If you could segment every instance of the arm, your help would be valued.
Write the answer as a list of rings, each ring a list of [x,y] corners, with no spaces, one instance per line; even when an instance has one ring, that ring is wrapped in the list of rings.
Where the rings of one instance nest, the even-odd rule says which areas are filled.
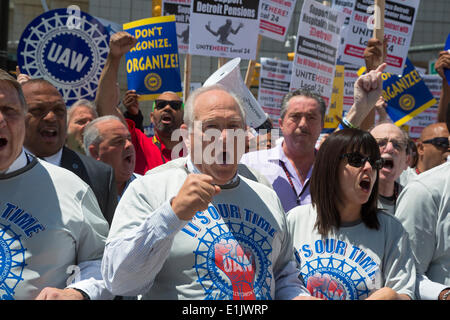
[[[189,221],[197,211],[206,209],[213,196],[221,189],[211,184],[212,178],[206,175],[190,174],[174,198],[165,200],[161,205],[155,194],[147,195],[142,190],[148,189],[147,183],[153,183],[147,178],[138,179],[131,184],[122,198],[117,208],[102,262],[102,274],[108,290],[117,295],[134,295],[145,293],[152,285],[154,280],[170,253],[174,237]]]
[[[121,31],[114,34],[110,40],[110,50],[103,70],[102,71],[99,82],[95,101],[99,116],[110,115],[115,115],[122,119],[124,119],[122,114],[117,107],[119,99],[116,87],[120,62],[122,56],[132,48],[133,48],[137,41],[133,36],[126,32]]]
[[[372,109],[373,109],[381,95],[382,91],[382,80],[381,76],[386,66],[385,62],[378,67],[378,68],[360,76],[355,82],[354,87],[354,103],[348,112],[345,117],[353,126],[360,127],[364,120]]]
[[[446,122],[446,117],[448,106],[450,102],[450,87],[445,76],[444,72],[444,68],[450,69],[450,53],[447,51],[442,51],[439,53],[439,57],[435,64],[435,68],[438,73],[442,79],[442,86],[440,99],[438,107],[438,122]]]

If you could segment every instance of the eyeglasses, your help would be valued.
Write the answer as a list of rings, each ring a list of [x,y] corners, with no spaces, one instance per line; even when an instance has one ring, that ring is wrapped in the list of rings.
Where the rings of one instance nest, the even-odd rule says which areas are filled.
[[[352,152],[354,153],[347,153],[342,155],[341,158],[347,158],[348,164],[354,167],[358,168],[363,167],[367,160],[369,162],[373,169],[379,170],[383,167],[384,163],[384,159],[383,158],[379,158],[375,160],[369,157],[366,157],[357,152]]]
[[[170,105],[171,108],[175,110],[180,110],[183,106],[183,105],[182,101],[172,100],[155,100],[154,107],[155,108],[158,110],[160,110],[164,108],[165,106]]]
[[[398,151],[402,151],[405,149],[406,149],[407,144],[406,144],[403,142],[393,139],[390,140],[386,138],[381,138],[383,139],[376,139],[379,148],[383,148],[386,147],[389,142],[391,142],[395,150],[396,149]]]
[[[435,138],[423,141],[422,143],[427,144],[431,144],[438,148],[443,149],[448,149],[449,147],[449,141],[447,137],[435,137]]]

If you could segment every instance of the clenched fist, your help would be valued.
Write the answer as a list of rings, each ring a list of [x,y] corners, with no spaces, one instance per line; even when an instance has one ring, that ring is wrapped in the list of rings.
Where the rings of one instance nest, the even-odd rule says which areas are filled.
[[[213,180],[211,176],[203,174],[190,174],[183,184],[177,195],[172,200],[171,205],[173,210],[179,219],[187,221],[191,219],[195,215],[197,211],[201,211],[207,209],[208,205],[212,200],[213,197],[218,194],[221,190],[219,186],[212,184]]]

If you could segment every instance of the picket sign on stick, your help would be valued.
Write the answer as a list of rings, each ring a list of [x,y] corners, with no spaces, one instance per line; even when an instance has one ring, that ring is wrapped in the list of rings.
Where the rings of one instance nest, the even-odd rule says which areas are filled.
[[[383,63],[383,56],[384,26],[384,18],[385,4],[385,0],[375,0],[374,7],[374,24],[373,37],[381,41],[381,45],[377,47],[381,53],[379,59],[373,67],[376,68]],[[361,129],[369,129],[374,125],[375,121],[375,107],[369,113],[361,125]],[[371,70],[367,70],[368,73]]]
[[[383,44],[384,36],[384,18],[385,4],[385,0],[375,0],[374,15],[375,20],[374,21],[374,37],[379,40],[382,44],[378,46],[378,50],[379,49],[381,53],[380,59],[376,64],[376,68],[384,62],[382,59],[384,52]]]
[[[191,67],[191,56],[190,54],[186,54],[185,56],[184,71],[184,79],[183,98],[184,102],[186,102],[186,100],[190,93],[190,87]]]
[[[245,83],[248,88],[250,88],[253,74],[256,64],[256,60],[258,56],[260,46],[262,38],[262,36],[260,33],[258,36],[257,46],[256,49],[255,60],[249,60],[248,67],[246,73],[245,79]]]
[[[227,61],[227,58],[221,57],[219,57],[218,60],[218,69],[224,65]]]

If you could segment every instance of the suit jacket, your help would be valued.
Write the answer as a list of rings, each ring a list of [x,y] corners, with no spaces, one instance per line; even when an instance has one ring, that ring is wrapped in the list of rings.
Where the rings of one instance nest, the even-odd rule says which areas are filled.
[[[75,173],[78,176],[91,187],[97,199],[100,208],[107,222],[111,225],[115,209],[118,203],[117,190],[115,182],[114,172],[113,168],[106,164],[76,152],[64,146],[60,166]]]

